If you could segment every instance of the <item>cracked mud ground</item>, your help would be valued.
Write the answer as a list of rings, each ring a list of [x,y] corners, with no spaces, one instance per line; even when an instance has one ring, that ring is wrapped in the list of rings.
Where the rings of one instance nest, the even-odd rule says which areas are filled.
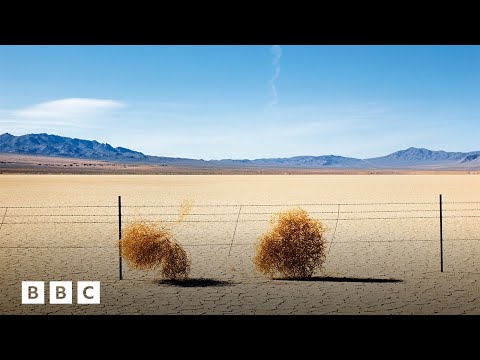
[[[479,200],[473,196],[480,181],[478,176],[458,175],[368,176],[342,175],[280,176],[8,176],[0,176],[0,206],[54,206],[48,209],[9,208],[0,232],[0,313],[5,314],[436,314],[480,314],[480,240],[479,218],[458,215],[480,215],[472,204],[445,204],[444,237],[445,273],[439,272],[438,206],[435,202],[442,191],[446,202],[463,202]],[[196,204],[276,204],[309,203],[424,202],[434,204],[369,206],[342,205],[340,218],[383,217],[410,217],[405,219],[340,220],[325,266],[310,281],[271,280],[255,272],[252,266],[253,242],[267,227],[268,212],[280,211],[286,207],[244,206],[232,245],[232,239],[238,207],[224,208],[218,207],[194,208],[186,220],[221,220],[226,222],[185,222],[171,226],[178,242],[184,245],[192,258],[191,280],[185,283],[161,282],[155,274],[129,270],[124,264],[124,280],[118,281],[118,261],[116,211],[116,196],[120,194],[125,205],[124,220],[147,216],[151,219],[176,219],[176,208],[127,208],[133,205],[178,205],[184,198],[192,198]],[[21,305],[21,280],[101,280],[101,305]],[[304,206],[328,226],[327,240],[331,240],[336,219],[337,206]],[[103,221],[112,223],[85,224],[81,223],[53,224],[60,217],[39,215],[73,215],[64,221]],[[71,205],[112,205],[112,208],[58,208]],[[28,219],[29,224],[12,224]],[[397,210],[414,211],[400,215]]]

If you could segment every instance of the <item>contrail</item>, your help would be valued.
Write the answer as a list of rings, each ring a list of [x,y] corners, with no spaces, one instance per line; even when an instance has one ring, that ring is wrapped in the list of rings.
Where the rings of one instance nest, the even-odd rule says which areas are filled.
[[[273,45],[271,49],[271,52],[273,56],[272,65],[273,63],[273,75],[270,81],[271,91],[271,95],[272,97],[269,106],[273,106],[277,104],[279,102],[278,93],[276,87],[276,82],[278,79],[280,75],[280,59],[282,54],[282,50],[280,46],[278,45]]]

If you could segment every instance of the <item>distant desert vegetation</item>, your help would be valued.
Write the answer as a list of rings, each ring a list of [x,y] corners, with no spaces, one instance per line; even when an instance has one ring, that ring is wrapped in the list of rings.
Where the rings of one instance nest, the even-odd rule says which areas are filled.
[[[146,164],[127,162],[116,162],[112,161],[43,156],[10,154],[0,153],[0,174],[101,174],[110,175],[114,174],[131,175],[238,175],[305,175],[310,174],[314,175],[323,174],[348,175],[383,175],[446,174],[469,174],[473,175],[480,174],[479,170],[459,170],[403,169],[357,169],[335,168],[306,168],[256,167],[220,166],[205,165],[151,164]]]

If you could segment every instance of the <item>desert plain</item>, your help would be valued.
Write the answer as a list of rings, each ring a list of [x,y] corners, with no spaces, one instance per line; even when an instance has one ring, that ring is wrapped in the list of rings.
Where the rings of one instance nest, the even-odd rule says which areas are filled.
[[[0,181],[0,314],[480,314],[480,177],[476,174],[358,175],[29,175],[2,174]],[[268,229],[270,214],[299,205],[328,227],[326,237],[328,253],[323,267],[309,280],[270,279],[256,272],[253,265],[254,244],[260,234]],[[164,221],[192,259],[191,280],[181,283],[162,282],[157,273],[132,270],[123,264],[123,280],[119,280],[118,237],[118,195],[122,196],[122,228],[134,220]],[[48,305],[48,289],[45,305],[21,305],[21,284],[22,280],[63,281],[94,280],[101,282],[101,303],[97,305],[76,305],[60,305]],[[444,272],[440,272],[440,240],[439,193],[443,195],[443,228]],[[186,201],[192,204],[191,211],[182,221],[178,221],[179,206]]]

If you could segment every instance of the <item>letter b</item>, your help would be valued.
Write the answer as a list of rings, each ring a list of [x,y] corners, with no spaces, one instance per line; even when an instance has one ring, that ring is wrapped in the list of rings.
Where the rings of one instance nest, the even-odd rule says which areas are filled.
[[[44,304],[44,281],[22,281],[22,304]]]
[[[72,281],[50,281],[50,304],[72,304]]]

